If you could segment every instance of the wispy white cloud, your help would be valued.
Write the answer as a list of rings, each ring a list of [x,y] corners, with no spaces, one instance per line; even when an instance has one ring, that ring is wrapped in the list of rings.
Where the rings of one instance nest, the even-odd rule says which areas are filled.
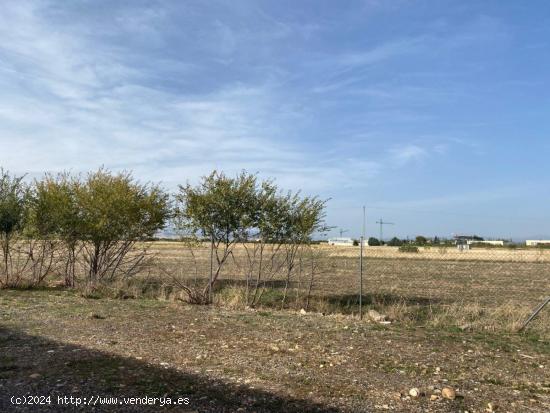
[[[412,54],[417,53],[423,49],[424,45],[424,38],[408,38],[389,42],[375,46],[367,50],[345,52],[335,55],[325,56],[314,59],[307,64],[312,65],[318,68],[322,68],[329,73],[326,79],[322,84],[314,86],[312,90],[315,93],[324,93],[342,89],[360,82],[368,78],[368,73],[363,73],[365,68],[373,65],[382,63],[390,59],[403,57]]]
[[[401,146],[395,146],[389,150],[390,158],[396,166],[403,166],[410,162],[418,161],[427,157],[429,152],[426,149],[414,144],[408,144]]]
[[[290,126],[301,118],[301,109],[290,102],[284,102],[269,85],[230,84],[213,92],[197,94],[168,90],[150,81],[150,66],[138,67],[131,64],[133,51],[121,49],[115,51],[76,29],[55,31],[43,14],[42,3],[26,3],[7,8],[0,23],[0,53],[2,64],[0,80],[4,92],[0,97],[0,145],[10,151],[2,151],[1,165],[16,171],[37,173],[65,169],[80,171],[104,165],[116,169],[133,169],[144,179],[161,180],[171,186],[186,179],[195,179],[215,168],[232,172],[244,169],[278,177],[282,184],[314,190],[322,190],[335,186],[347,185],[354,170],[374,174],[376,169],[367,162],[355,161],[353,169],[342,168],[341,159],[318,163],[315,155],[288,139],[295,135]],[[146,14],[115,19],[126,25],[136,24],[149,31],[149,19],[157,20],[160,16]],[[180,62],[187,74],[186,62]]]
[[[428,111],[417,110],[417,105],[448,98],[452,91],[418,84],[370,79],[370,68],[424,54],[434,42],[430,35],[408,36],[363,47],[354,44],[337,53],[306,49],[327,28],[313,22],[287,21],[271,16],[256,5],[235,5],[233,20],[220,13],[208,17],[206,26],[199,23],[200,7],[215,7],[192,2],[182,6],[185,31],[173,24],[171,5],[114,10],[99,27],[81,22],[81,17],[59,12],[60,7],[46,1],[32,2],[13,2],[3,6],[0,16],[0,165],[15,171],[36,173],[66,169],[82,172],[103,165],[116,169],[133,169],[139,178],[164,182],[169,188],[188,179],[193,180],[215,168],[231,173],[244,169],[276,178],[283,187],[323,193],[359,190],[384,177],[382,171],[398,174],[406,166],[448,154],[456,144],[442,138],[422,140],[422,131],[412,130],[410,136],[391,137],[397,124],[425,124],[435,116]],[[346,135],[358,137],[354,142],[337,140]],[[388,142],[383,147],[372,144],[375,139]],[[346,105],[360,103],[349,112]],[[228,5],[218,4],[224,13]]]

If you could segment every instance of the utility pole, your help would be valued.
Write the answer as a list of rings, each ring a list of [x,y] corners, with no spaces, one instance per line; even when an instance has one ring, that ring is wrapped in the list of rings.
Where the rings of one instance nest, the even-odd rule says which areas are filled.
[[[375,222],[380,225],[380,240],[381,244],[383,240],[383,226],[386,225],[395,225],[395,223],[389,222],[384,222],[382,218],[378,221]]]
[[[343,234],[347,232],[348,232],[348,230],[340,229],[339,231],[340,235],[340,238],[342,238]]]

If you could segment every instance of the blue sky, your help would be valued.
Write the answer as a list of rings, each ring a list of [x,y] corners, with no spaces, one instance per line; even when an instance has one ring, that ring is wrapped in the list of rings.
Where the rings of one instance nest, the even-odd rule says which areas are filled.
[[[130,169],[142,180],[160,181],[171,190],[179,183],[193,182],[216,167],[231,174],[243,169],[276,179],[282,187],[329,198],[328,223],[358,235],[361,227],[361,205],[367,205],[368,233],[378,233],[373,219],[381,217],[397,224],[387,230],[388,236],[441,235],[464,232],[497,237],[550,237],[550,139],[550,3],[543,1],[194,1],[87,1],[5,1],[0,10],[0,165],[13,172],[39,176],[45,171],[86,171],[103,165],[114,170]]]

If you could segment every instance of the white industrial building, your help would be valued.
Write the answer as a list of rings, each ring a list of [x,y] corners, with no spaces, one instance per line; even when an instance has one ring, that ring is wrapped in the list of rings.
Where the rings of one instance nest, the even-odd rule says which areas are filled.
[[[329,245],[340,246],[353,246],[354,242],[352,238],[340,237],[336,237],[334,238],[330,238],[328,239],[328,243]]]
[[[526,246],[530,246],[545,245],[550,245],[550,240],[526,240]]]
[[[468,240],[467,242],[469,245],[474,244],[485,244],[497,246],[504,246],[504,241],[502,240]]]
[[[485,244],[489,245],[498,246],[504,246],[506,241],[502,240],[485,240],[482,238],[475,235],[470,236],[468,235],[455,235],[454,238],[456,244],[459,245]]]

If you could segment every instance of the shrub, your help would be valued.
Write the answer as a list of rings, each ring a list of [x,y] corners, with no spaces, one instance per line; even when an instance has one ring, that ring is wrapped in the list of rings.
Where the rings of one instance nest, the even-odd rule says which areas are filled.
[[[6,171],[0,168],[0,245],[2,252],[2,261],[0,264],[0,273],[3,277],[0,280],[0,286],[7,286],[18,282],[10,277],[19,277],[15,273],[11,257],[13,248],[16,243],[15,237],[23,231],[25,224],[28,208],[29,191],[27,186],[23,181],[24,176],[12,176]]]
[[[379,246],[381,245],[380,240],[374,237],[370,237],[368,240],[368,245],[371,246]]]
[[[428,241],[426,237],[420,235],[416,237],[415,242],[418,245],[423,245],[427,244]]]
[[[96,172],[90,173],[84,181],[76,183],[74,193],[79,216],[78,222],[74,224],[76,232],[84,247],[83,259],[88,270],[88,279],[93,282],[102,279],[114,279],[118,274],[131,275],[141,266],[145,257],[144,252],[132,251],[136,243],[150,238],[159,230],[163,228],[169,215],[168,195],[156,185],[139,183],[127,172],[113,174],[109,171],[101,169]]]
[[[418,253],[419,251],[418,247],[413,245],[407,244],[400,246],[398,250],[399,252],[408,253]]]
[[[256,176],[245,171],[233,178],[216,171],[210,175],[203,177],[199,185],[180,186],[176,199],[175,225],[180,234],[193,238],[210,240],[213,258],[212,277],[202,292],[192,288],[184,287],[190,300],[199,303],[208,303],[211,299],[211,293],[224,266],[233,255],[233,250],[238,243],[242,243],[250,259],[249,268],[247,272],[247,290],[256,256],[262,263],[264,254],[272,255],[266,258],[267,265],[260,265],[257,275],[256,285],[251,306],[262,293],[258,291],[263,270],[276,262],[275,254],[284,254],[283,266],[286,274],[285,295],[296,265],[298,253],[302,246],[310,243],[313,234],[326,231],[325,219],[325,202],[315,197],[305,197],[290,192],[280,193],[277,187],[270,181],[259,182]],[[265,253],[264,248],[267,243],[274,247],[273,252]],[[246,244],[251,239],[258,240],[250,249]]]
[[[386,244],[389,246],[401,246],[403,245],[403,241],[397,238],[398,237],[394,237]]]

